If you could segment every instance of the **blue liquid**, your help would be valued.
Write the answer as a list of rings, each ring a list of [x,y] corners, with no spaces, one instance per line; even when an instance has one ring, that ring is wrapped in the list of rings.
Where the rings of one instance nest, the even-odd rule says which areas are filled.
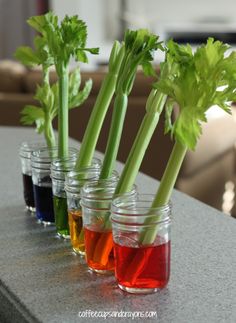
[[[55,222],[53,206],[53,201],[52,188],[43,186],[33,185],[34,187],[34,193],[36,209],[36,216],[40,221],[53,223]]]

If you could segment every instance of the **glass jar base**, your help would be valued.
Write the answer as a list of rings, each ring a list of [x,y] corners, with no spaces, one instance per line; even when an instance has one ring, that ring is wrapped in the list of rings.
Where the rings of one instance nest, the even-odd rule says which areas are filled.
[[[66,234],[62,234],[61,236],[66,240],[69,240],[70,239],[70,235]]]
[[[62,234],[60,232],[56,232],[57,237],[59,238],[63,238]]]
[[[43,221],[41,222],[45,227],[48,226],[53,226],[56,224],[54,222]]]
[[[32,213],[35,213],[36,212],[36,208],[31,206],[26,205],[25,209],[26,207],[26,211],[28,211]]]
[[[103,275],[109,275],[113,274],[113,270],[102,270],[93,268],[88,266],[89,270],[90,270],[95,273]]]
[[[85,255],[85,251],[82,251],[78,249],[73,247],[74,248],[72,248],[74,252],[78,255],[82,256],[83,258]]]
[[[118,286],[120,289],[129,293],[136,294],[150,294],[155,293],[161,289],[159,288],[143,288],[127,287],[120,284],[118,284]]]

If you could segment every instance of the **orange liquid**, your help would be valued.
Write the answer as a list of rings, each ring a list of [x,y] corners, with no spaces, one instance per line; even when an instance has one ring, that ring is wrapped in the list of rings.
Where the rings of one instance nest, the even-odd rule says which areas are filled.
[[[114,270],[114,259],[113,246],[112,233],[111,231],[99,232],[93,231],[85,228],[85,242],[86,258],[88,266],[93,270],[98,272]]]
[[[84,255],[85,251],[84,236],[83,224],[82,217],[82,212],[79,210],[70,210],[68,213],[68,217],[70,230],[71,242],[73,249],[75,252],[81,255]]]

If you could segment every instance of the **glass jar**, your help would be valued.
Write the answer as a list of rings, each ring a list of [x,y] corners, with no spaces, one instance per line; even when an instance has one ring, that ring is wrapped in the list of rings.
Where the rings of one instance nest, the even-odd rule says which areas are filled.
[[[87,265],[92,271],[103,274],[108,273],[114,270],[114,258],[111,226],[110,217],[110,208],[112,199],[119,179],[118,174],[106,180],[100,180],[91,182],[84,185],[81,194],[81,202],[83,222],[85,234],[85,249]],[[134,195],[135,189],[129,194]]]
[[[54,224],[55,220],[54,215],[52,194],[52,190],[51,169],[51,162],[58,158],[58,147],[48,149],[50,148],[44,148],[37,151],[32,152],[31,157],[32,176],[33,184],[34,195],[36,210],[36,215],[37,219],[45,225],[49,225]],[[74,148],[69,148],[69,156],[78,155],[78,150]]]
[[[152,293],[166,286],[169,280],[170,272],[170,255],[171,247],[170,240],[171,208],[169,204],[162,207],[152,208],[151,206],[154,199],[154,195],[144,195],[134,196],[132,198],[125,196],[119,196],[113,200],[111,210],[112,232],[113,236],[115,259],[115,274],[118,284],[121,289],[131,293]]]
[[[84,184],[89,181],[95,180],[99,178],[100,171],[100,167],[94,167],[86,167],[78,171],[72,171],[67,174],[65,181],[65,188],[67,199],[68,218],[69,224],[71,244],[74,252],[79,255],[84,256],[85,252],[84,239],[84,234],[82,217],[82,213],[80,204],[81,198],[81,190]]]
[[[76,162],[77,156],[73,156],[65,159],[58,159],[52,162],[51,167],[52,188],[53,194],[53,200],[54,210],[56,229],[58,236],[62,237],[66,239],[70,239],[70,232],[68,220],[67,201],[66,193],[65,188],[65,179],[67,174],[74,169]],[[92,158],[92,167],[96,168],[100,168],[101,162],[98,158]]]
[[[35,212],[35,205],[33,189],[32,175],[31,162],[31,155],[32,151],[37,150],[41,148],[46,147],[45,143],[41,142],[23,142],[20,147],[20,151],[19,154],[21,162],[21,166],[23,181],[23,191],[25,204],[28,211]]]

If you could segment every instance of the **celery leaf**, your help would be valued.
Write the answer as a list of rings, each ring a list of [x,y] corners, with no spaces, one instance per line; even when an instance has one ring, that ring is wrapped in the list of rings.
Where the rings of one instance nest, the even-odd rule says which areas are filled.
[[[212,105],[217,105],[227,112],[230,112],[230,106],[232,101],[236,99],[236,56],[234,52],[227,56],[226,53],[229,47],[221,42],[209,38],[207,42],[198,48],[194,54],[190,45],[179,45],[171,40],[167,44],[166,63],[173,67],[173,73],[167,74],[167,78],[162,78],[156,85],[156,87],[171,98],[171,106],[167,106],[167,114],[168,118],[166,131],[170,131],[177,141],[191,149],[195,148],[198,139],[202,131],[201,123],[206,121],[206,112]],[[170,113],[175,102],[179,107],[179,113],[172,125]]]

